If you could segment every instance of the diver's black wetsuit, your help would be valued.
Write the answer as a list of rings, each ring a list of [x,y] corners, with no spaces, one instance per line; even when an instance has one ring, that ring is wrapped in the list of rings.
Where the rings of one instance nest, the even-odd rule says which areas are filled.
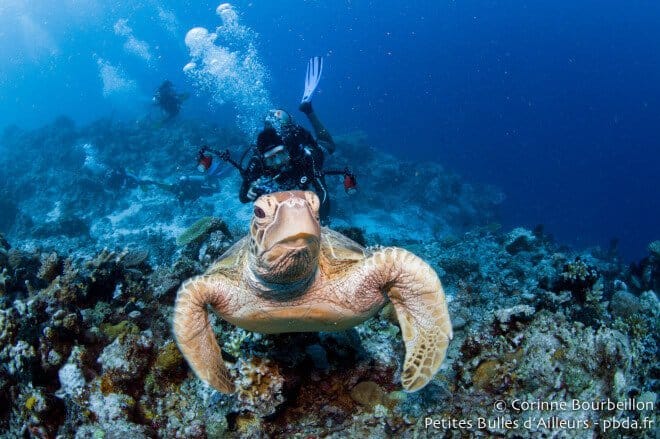
[[[323,151],[309,131],[298,125],[293,124],[283,127],[281,137],[274,128],[266,128],[259,135],[257,141],[257,150],[250,159],[243,174],[243,180],[239,194],[240,201],[244,203],[252,201],[262,194],[290,190],[307,190],[310,184],[320,199],[320,217],[324,222],[327,218],[330,206],[327,188],[323,173],[323,166],[324,158]],[[284,145],[291,159],[276,169],[271,169],[264,165],[262,152],[276,145]]]

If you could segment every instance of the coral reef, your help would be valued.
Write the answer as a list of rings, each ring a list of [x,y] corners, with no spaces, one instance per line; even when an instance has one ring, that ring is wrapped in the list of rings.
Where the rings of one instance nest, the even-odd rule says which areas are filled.
[[[237,363],[236,368],[238,372],[238,377],[236,381],[236,409],[240,412],[248,412],[253,416],[263,417],[274,414],[278,407],[284,400],[282,393],[284,379],[280,373],[279,368],[268,359],[254,358],[249,359],[240,359]]]

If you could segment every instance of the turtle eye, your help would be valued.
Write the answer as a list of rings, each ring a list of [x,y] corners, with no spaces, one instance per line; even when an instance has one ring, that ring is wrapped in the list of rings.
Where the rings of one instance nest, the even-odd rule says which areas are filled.
[[[256,217],[261,219],[265,217],[266,215],[263,209],[257,206],[255,206],[253,212]]]

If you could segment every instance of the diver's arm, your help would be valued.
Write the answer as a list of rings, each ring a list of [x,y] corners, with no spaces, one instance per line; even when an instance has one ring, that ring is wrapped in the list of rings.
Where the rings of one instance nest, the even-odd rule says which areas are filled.
[[[310,102],[308,102],[301,104],[300,109],[304,114],[305,113],[313,128],[317,137],[317,141],[321,147],[325,149],[330,154],[334,153],[336,146],[332,137],[328,131],[321,122],[314,111]]]
[[[247,203],[253,201],[255,201],[248,198],[247,194],[252,182],[248,181],[247,179],[243,179],[239,192],[239,199],[241,203]]]
[[[238,170],[241,175],[244,175],[245,171],[246,170],[243,170],[239,164],[228,156],[225,158],[220,157],[225,161],[233,166]]]

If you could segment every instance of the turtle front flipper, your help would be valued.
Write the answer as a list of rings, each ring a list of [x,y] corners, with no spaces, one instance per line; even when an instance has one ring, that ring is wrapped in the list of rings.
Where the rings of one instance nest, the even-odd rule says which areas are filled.
[[[395,308],[406,349],[405,361],[401,378],[404,389],[410,392],[419,390],[428,384],[438,370],[445,357],[448,344],[453,335],[448,309],[442,285],[435,271],[424,261],[412,253],[400,248],[385,248],[374,252],[370,259],[374,262],[375,275],[380,287],[388,296]]]
[[[173,325],[173,331],[179,348],[188,363],[197,376],[221,392],[230,393],[234,392],[234,385],[227,368],[222,360],[221,351],[208,318],[207,304],[220,311],[226,306],[227,294],[223,291],[222,286],[211,281],[209,276],[198,276],[188,280],[182,284],[178,291],[175,306]]]

